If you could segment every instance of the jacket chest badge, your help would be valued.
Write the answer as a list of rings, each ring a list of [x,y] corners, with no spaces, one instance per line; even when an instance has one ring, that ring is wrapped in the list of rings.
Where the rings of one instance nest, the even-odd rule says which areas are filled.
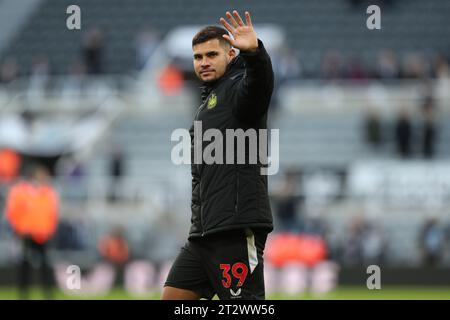
[[[214,108],[217,104],[217,95],[214,93],[212,93],[209,98],[207,102],[207,108],[210,109]]]

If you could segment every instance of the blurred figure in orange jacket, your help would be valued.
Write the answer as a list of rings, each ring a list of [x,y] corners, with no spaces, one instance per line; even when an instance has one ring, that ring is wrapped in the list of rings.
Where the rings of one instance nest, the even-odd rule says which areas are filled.
[[[110,233],[105,235],[101,237],[98,243],[98,249],[103,258],[109,262],[116,265],[121,265],[127,262],[129,255],[129,250],[127,242],[125,238],[125,232],[123,228],[117,225]]]
[[[47,298],[51,298],[52,272],[51,267],[48,262],[47,251],[47,243],[55,233],[57,227],[58,221],[59,199],[56,191],[50,184],[50,175],[48,169],[42,166],[37,165],[32,168],[32,173],[30,179],[20,181],[13,185],[8,194],[6,205],[6,217],[16,234],[22,239],[23,247],[23,254],[21,264],[19,270],[19,289],[21,298],[27,298],[27,294],[30,281],[30,267],[36,256],[40,258],[40,269],[42,285]]]
[[[123,286],[124,284],[124,269],[126,264],[129,260],[130,256],[130,252],[129,248],[128,243],[125,236],[125,229],[121,226],[115,226],[110,232],[104,235],[99,239],[98,244],[98,250],[103,260],[113,266],[117,274],[116,281],[116,285]]]

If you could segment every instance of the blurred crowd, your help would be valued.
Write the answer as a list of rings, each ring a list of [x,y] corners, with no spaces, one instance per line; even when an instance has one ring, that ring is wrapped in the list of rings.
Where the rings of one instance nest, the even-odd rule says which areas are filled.
[[[421,106],[417,109],[413,107],[404,107],[400,109],[394,119],[390,117],[387,119],[383,118],[377,110],[373,108],[368,110],[364,120],[363,131],[364,140],[371,149],[376,152],[381,151],[389,145],[393,147],[395,155],[402,159],[420,158],[427,159],[433,159],[436,155],[439,142],[439,111],[436,106],[432,96],[427,96],[422,98]]]
[[[104,31],[98,27],[92,27],[83,34],[78,53],[69,61],[67,61],[67,69],[63,71],[63,74],[75,77],[93,76],[111,73],[109,67],[106,63],[105,58],[108,47],[108,42]],[[38,82],[44,85],[49,76],[56,74],[52,68],[52,62],[50,57],[43,52],[33,54],[30,69],[24,69],[13,56],[4,57],[0,62],[0,85],[10,83],[22,76],[30,77],[30,82]],[[143,69],[148,60],[152,55],[159,44],[160,40],[158,32],[150,27],[144,27],[136,33],[133,41],[129,41],[134,53],[134,65],[130,67],[130,72]]]
[[[287,47],[283,47],[272,53],[273,66],[279,85],[290,80],[305,78],[330,80],[335,79],[348,79],[358,81],[373,79],[389,80],[394,79],[415,79],[438,78],[449,72],[448,56],[443,52],[437,52],[433,54],[426,54],[416,51],[399,53],[387,48],[381,49],[373,56],[353,55],[346,54],[335,49],[329,49],[322,54],[319,64],[313,70],[304,67],[317,64],[307,59],[302,55],[301,51]],[[68,68],[63,73],[69,75],[77,76],[86,75],[99,75],[111,73],[111,66],[107,65],[105,58],[108,50],[108,38],[100,27],[92,27],[83,34],[78,54],[67,62]],[[29,76],[33,79],[41,79],[53,74],[51,59],[44,53],[46,52],[36,53],[32,58],[30,70],[24,70],[13,56],[5,57],[0,62],[0,84],[9,83],[21,76]],[[157,48],[161,40],[161,32],[150,26],[146,26],[137,31],[133,40],[129,44],[134,54],[134,65],[129,65],[129,72],[142,70]],[[191,75],[184,71],[177,61],[173,61],[169,66],[182,74],[185,80],[190,80]]]
[[[275,56],[274,63],[274,70],[278,73],[280,81],[303,78],[322,79],[327,80],[348,79],[357,82],[361,82],[371,79],[386,80],[405,79],[417,79],[438,78],[449,72],[448,58],[442,53],[438,53],[432,56],[417,52],[396,53],[395,51],[388,49],[382,49],[372,58],[355,55],[346,55],[339,51],[334,49],[324,52],[318,70],[314,71],[306,71],[305,67],[310,61],[303,59],[301,53],[291,49],[286,49]]]
[[[272,194],[272,206],[275,218],[275,235],[295,235],[302,238],[312,239],[311,246],[301,247],[307,251],[311,250],[314,258],[319,252],[323,252],[319,261],[332,260],[343,266],[367,266],[372,264],[381,265],[389,264],[394,253],[391,249],[393,241],[388,232],[389,226],[377,219],[369,218],[363,212],[353,215],[347,222],[344,229],[340,230],[321,216],[310,212],[319,209],[312,209],[307,205],[308,199],[303,188],[301,171],[287,171],[281,182]],[[416,242],[413,246],[422,266],[430,267],[441,266],[446,256],[446,252],[450,247],[450,221],[441,221],[437,218],[424,216],[421,224],[415,226],[415,230],[408,231],[416,235]],[[280,247],[293,247],[285,243],[280,244],[279,238],[277,242]],[[321,250],[317,246],[317,241],[321,242]],[[300,261],[311,257],[298,257]]]

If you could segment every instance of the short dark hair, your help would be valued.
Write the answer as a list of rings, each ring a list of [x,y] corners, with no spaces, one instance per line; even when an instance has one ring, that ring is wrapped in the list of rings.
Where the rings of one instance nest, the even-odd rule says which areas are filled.
[[[229,42],[225,39],[224,40],[223,35],[229,35],[229,34],[226,29],[223,28],[218,26],[211,25],[203,28],[199,31],[197,33],[193,38],[192,41],[192,48],[196,45],[213,39],[217,39],[223,44],[230,46]]]

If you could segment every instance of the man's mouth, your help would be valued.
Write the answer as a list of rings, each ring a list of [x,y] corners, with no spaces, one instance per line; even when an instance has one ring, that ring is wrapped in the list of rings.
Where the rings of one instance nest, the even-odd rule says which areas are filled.
[[[201,75],[205,75],[209,73],[212,73],[214,71],[212,70],[205,70],[200,72]]]

